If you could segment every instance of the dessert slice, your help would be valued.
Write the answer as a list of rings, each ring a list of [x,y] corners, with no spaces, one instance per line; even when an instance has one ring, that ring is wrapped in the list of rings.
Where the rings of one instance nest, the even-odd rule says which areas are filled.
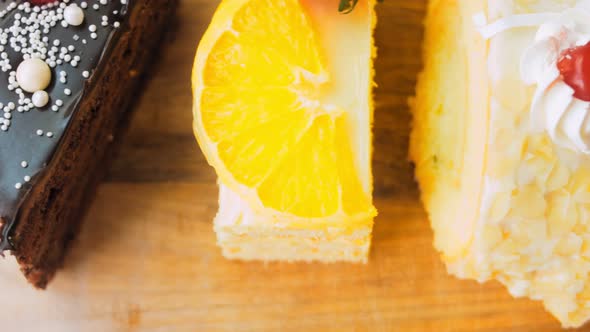
[[[220,187],[219,212],[215,220],[215,229],[224,255],[229,258],[272,260],[304,260],[365,262],[367,258],[373,221],[376,211],[372,205],[371,149],[372,91],[372,32],[375,22],[372,1],[359,1],[354,10],[348,14],[338,14],[338,0],[226,0],[221,3],[199,46],[193,71],[195,134],[205,155],[218,174]]]
[[[143,71],[147,68],[175,6],[176,0],[147,1],[56,1],[32,0],[28,1],[0,1],[0,91],[0,250],[10,250],[16,257],[26,278],[37,288],[44,288],[61,265],[66,250],[75,236],[82,220],[84,208],[106,166],[105,162],[127,109],[136,98]]]
[[[590,6],[588,1],[521,1],[471,0],[467,1],[430,1],[426,23],[425,68],[420,78],[414,105],[414,127],[411,140],[411,157],[416,165],[416,173],[435,234],[435,247],[441,251],[450,272],[462,278],[472,278],[481,281],[496,279],[505,285],[514,296],[524,296],[543,301],[546,308],[566,326],[579,326],[590,318],[590,83]]]

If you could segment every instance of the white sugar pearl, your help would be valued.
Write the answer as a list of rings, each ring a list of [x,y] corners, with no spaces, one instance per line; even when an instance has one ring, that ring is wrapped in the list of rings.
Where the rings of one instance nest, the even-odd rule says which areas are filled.
[[[42,90],[35,92],[32,97],[32,101],[35,107],[40,108],[46,106],[49,100],[49,96],[47,92]]]
[[[40,90],[44,90],[49,84],[51,80],[51,72],[49,66],[41,59],[34,58],[25,60],[19,64],[16,73],[16,78],[19,85],[22,89],[28,92],[33,93]]]
[[[74,26],[78,26],[82,24],[84,20],[84,14],[83,10],[77,5],[75,4],[71,4],[65,8],[63,15],[66,22],[70,25]]]

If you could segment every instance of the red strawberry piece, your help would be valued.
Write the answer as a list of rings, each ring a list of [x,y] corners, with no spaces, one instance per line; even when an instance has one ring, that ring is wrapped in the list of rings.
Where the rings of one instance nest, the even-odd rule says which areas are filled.
[[[564,52],[558,62],[558,68],[563,78],[564,82],[574,89],[574,96],[579,99],[586,101],[590,101],[590,43],[569,49]]]

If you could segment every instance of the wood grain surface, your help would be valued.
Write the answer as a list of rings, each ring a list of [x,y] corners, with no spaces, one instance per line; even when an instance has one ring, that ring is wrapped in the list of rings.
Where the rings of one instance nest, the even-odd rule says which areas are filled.
[[[387,0],[378,8],[380,20],[376,35],[378,45],[374,165],[376,205],[380,213],[376,221],[373,246],[369,265],[333,264],[242,263],[224,260],[215,244],[211,221],[217,209],[215,176],[199,151],[191,131],[191,108],[190,73],[194,51],[218,2],[211,0],[183,0],[171,42],[163,47],[161,59],[153,69],[153,76],[140,99],[129,131],[122,139],[122,148],[92,206],[78,241],[68,257],[65,267],[45,292],[33,290],[24,281],[10,258],[0,264],[1,325],[5,331],[402,331],[559,331],[559,325],[537,302],[511,298],[503,287],[494,282],[481,285],[473,281],[461,281],[449,276],[432,246],[432,234],[418,198],[418,193],[406,155],[410,117],[407,106],[420,66],[420,47],[425,0]]]

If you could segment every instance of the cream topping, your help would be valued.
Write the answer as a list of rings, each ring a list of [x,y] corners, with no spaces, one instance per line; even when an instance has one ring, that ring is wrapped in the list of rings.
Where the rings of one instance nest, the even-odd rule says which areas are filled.
[[[507,30],[524,27],[538,27],[533,44],[525,51],[520,61],[520,75],[524,83],[537,86],[531,105],[531,126],[533,131],[546,131],[557,145],[585,154],[590,154],[590,103],[581,100],[574,97],[574,90],[564,82],[557,67],[559,59],[565,50],[578,46],[582,46],[590,42],[590,0],[584,0],[578,2],[574,8],[567,9],[561,12],[555,12],[511,15],[500,19],[492,23],[488,23],[484,14],[474,15],[473,20],[481,34],[484,38],[488,39]]]
[[[532,130],[537,131],[546,131],[557,145],[586,154],[590,154],[590,103],[586,102],[574,97],[574,90],[564,82],[557,67],[558,62],[564,51],[573,47],[586,45],[590,40],[590,13],[584,8],[576,8],[565,11],[554,20],[541,25],[536,34],[534,43],[522,55],[520,67],[522,80],[526,83],[537,87],[531,105],[530,115]]]

